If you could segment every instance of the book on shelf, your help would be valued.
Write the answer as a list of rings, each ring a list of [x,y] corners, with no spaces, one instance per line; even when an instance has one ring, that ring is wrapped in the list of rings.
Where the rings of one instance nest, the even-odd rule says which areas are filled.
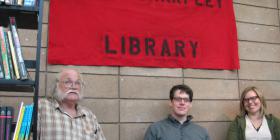
[[[24,0],[23,6],[32,7],[34,7],[36,4],[36,0]]]
[[[18,137],[21,126],[23,114],[25,109],[24,104],[25,103],[21,102],[18,115],[17,122],[13,136],[13,140],[18,140]]]
[[[32,118],[33,112],[34,104],[30,104],[32,105],[29,105],[29,110],[28,114],[27,123],[26,129],[25,136],[24,140],[29,140],[30,136],[30,132],[32,123]]]
[[[13,1],[15,0],[4,0],[6,5],[13,5]]]
[[[0,79],[3,79],[4,77],[4,73],[3,62],[2,64],[3,60],[2,62],[2,56],[0,55]],[[0,50],[0,54],[1,54],[1,48]],[[0,43],[1,45],[1,41],[0,39]]]
[[[12,125],[14,113],[14,108],[10,106],[7,106],[6,109],[6,127],[5,131],[6,129],[5,136],[5,140],[11,140],[12,136],[11,138]]]
[[[0,5],[5,5],[9,6],[12,5],[19,6],[34,7],[36,6],[38,1],[36,0],[0,0]]]
[[[22,6],[23,4],[23,0],[17,0],[17,5]]]
[[[6,119],[5,116],[6,118],[6,108],[5,107],[1,107],[0,110],[0,140],[4,140],[5,136],[5,130],[6,126],[5,128]]]
[[[7,43],[5,39],[5,32],[6,34],[4,27],[0,26],[0,36],[1,46],[1,50],[2,62],[4,70],[4,75],[5,79],[11,79],[10,72],[8,57],[7,51],[6,49]]]
[[[30,132],[32,123],[32,117],[34,104],[23,105],[25,104],[22,101],[20,104],[18,116],[15,130],[14,131],[13,135],[11,135],[12,133],[12,125],[14,113],[14,108],[10,106],[1,106],[0,109],[0,140],[29,140],[30,136]]]
[[[0,109],[0,140],[10,140],[11,136],[11,131],[13,116],[13,111],[14,111],[13,107],[9,106],[1,106]]]
[[[10,22],[10,28],[12,35],[15,51],[15,53],[17,57],[18,62],[18,66],[20,78],[22,80],[28,79],[29,75],[27,71],[27,68],[25,66],[24,59],[23,59],[21,47],[19,39],[17,30],[15,17],[11,17],[9,18]]]
[[[22,122],[21,128],[19,134],[19,140],[29,139],[29,135],[31,123],[32,120],[33,106],[31,103],[30,105],[26,105],[25,108],[24,116]]]
[[[33,106],[35,106],[32,104],[26,105],[25,106],[23,102],[21,102],[16,126],[13,137],[13,140],[29,140],[29,136],[32,123]]]
[[[14,78],[15,79],[17,80],[20,79],[19,71],[18,67],[18,63],[17,58],[14,47],[14,45],[11,32],[9,29],[7,32],[9,43],[11,58],[13,66]]]
[[[23,140],[24,139],[27,126],[28,117],[30,108],[29,105],[25,105],[25,113],[24,111],[21,127],[19,133],[18,139],[21,140]]]
[[[0,26],[0,79],[6,79],[25,80],[30,78],[29,74],[25,65],[22,53],[22,51],[18,34],[16,24],[15,17],[9,17],[10,23],[9,27],[7,28]]]
[[[9,40],[8,37],[8,30],[7,30],[4,35],[5,35],[6,48],[8,59],[9,68],[10,74],[11,79],[15,79],[14,68],[13,69],[12,58],[11,53]]]

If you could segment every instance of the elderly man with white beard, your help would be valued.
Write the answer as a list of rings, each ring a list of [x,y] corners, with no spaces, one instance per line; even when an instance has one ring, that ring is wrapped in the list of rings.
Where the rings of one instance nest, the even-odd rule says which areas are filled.
[[[83,92],[84,84],[81,74],[77,71],[72,69],[63,69],[58,75],[56,81],[54,90],[52,94],[48,98],[44,99],[40,99],[38,103],[38,124],[37,130],[38,136],[38,140],[106,140],[104,136],[103,132],[97,120],[95,115],[88,109],[78,103],[82,100],[83,96]]]

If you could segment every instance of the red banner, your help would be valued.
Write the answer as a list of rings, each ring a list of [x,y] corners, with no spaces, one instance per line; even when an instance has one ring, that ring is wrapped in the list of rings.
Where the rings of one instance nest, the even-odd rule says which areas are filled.
[[[53,64],[87,65],[126,66],[160,67],[177,68],[227,69],[239,69],[239,64],[236,27],[232,0],[77,0],[52,0],[50,4],[49,36],[48,63]]]

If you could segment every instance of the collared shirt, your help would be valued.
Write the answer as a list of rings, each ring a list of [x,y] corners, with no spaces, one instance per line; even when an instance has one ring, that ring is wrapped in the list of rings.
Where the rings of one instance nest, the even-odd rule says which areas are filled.
[[[73,118],[68,114],[61,108],[56,100],[52,99],[40,99],[38,105],[38,126],[37,130],[38,134],[38,140],[106,140],[104,136],[103,132],[97,120],[95,115],[88,109],[77,104],[77,116]]]
[[[198,125],[190,121],[191,119],[191,117],[187,117],[187,120],[182,124],[170,115],[165,119],[161,121],[154,123],[150,126],[146,132],[144,140],[208,140],[210,139],[208,133],[205,129]]]

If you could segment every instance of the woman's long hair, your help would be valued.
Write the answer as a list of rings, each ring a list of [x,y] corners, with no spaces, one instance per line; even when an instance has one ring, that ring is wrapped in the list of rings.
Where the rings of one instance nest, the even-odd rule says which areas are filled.
[[[245,88],[242,93],[241,95],[240,102],[240,114],[243,116],[247,114],[247,112],[244,106],[244,99],[246,95],[249,91],[254,91],[258,97],[261,103],[261,106],[260,111],[261,115],[265,115],[267,105],[266,104],[265,98],[264,97],[261,91],[257,88],[253,86],[251,86],[246,88]]]

